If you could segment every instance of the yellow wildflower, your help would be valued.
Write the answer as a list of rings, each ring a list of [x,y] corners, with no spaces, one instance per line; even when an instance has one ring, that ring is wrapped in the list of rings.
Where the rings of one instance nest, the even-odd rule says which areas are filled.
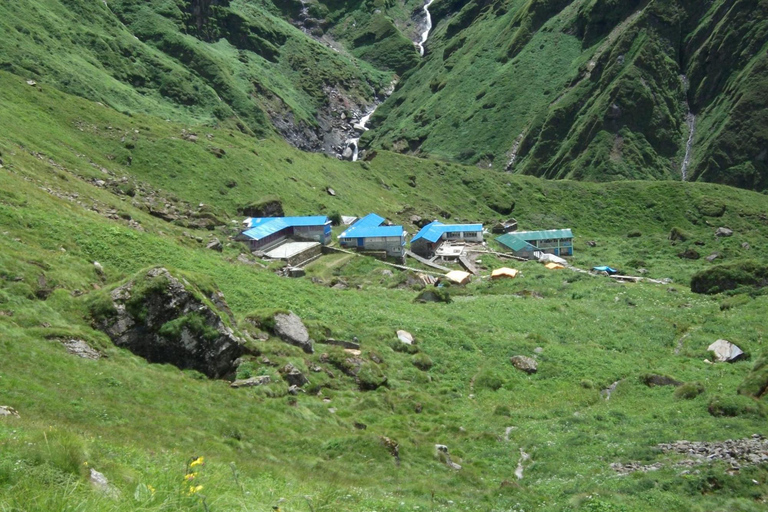
[[[188,474],[184,477],[186,481],[190,481],[194,479],[198,474],[197,472],[193,472]]]
[[[191,462],[190,467],[194,467],[199,465],[203,465],[204,463],[204,458],[202,455]]]
[[[150,492],[152,496],[154,496],[156,491],[156,489],[152,486],[148,484],[146,486],[147,488]]]
[[[198,485],[196,486],[191,486],[190,485],[188,494],[191,495],[192,495],[197,493],[203,489],[203,487],[202,485]]]
[[[88,463],[89,462],[85,461],[84,460],[83,465],[87,467],[88,465]]]

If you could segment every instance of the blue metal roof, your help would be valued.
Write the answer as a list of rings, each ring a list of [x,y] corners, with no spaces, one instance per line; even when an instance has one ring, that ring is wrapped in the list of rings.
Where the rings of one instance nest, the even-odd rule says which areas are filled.
[[[373,213],[371,213],[360,219],[354,223],[347,229],[339,235],[339,238],[357,238],[380,237],[400,237],[404,236],[404,230],[402,226],[380,226],[386,219]]]
[[[276,233],[284,229],[291,227],[323,226],[330,222],[327,216],[302,216],[298,217],[282,217],[260,218],[249,218],[250,228],[241,234],[255,240],[259,240],[265,237]]]
[[[352,227],[375,227],[380,226],[386,219],[374,213],[370,213],[356,221],[352,225]]]
[[[421,238],[423,238],[433,243],[439,240],[443,234],[451,232],[482,232],[482,224],[459,224],[445,225],[438,221],[434,221],[424,227],[412,238],[411,243]]]

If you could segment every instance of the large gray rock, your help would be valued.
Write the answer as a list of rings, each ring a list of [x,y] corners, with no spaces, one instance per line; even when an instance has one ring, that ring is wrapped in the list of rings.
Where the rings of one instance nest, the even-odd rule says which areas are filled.
[[[170,363],[182,369],[194,369],[212,378],[220,378],[234,371],[234,361],[246,352],[242,339],[223,320],[231,314],[219,291],[202,290],[186,280],[175,277],[165,268],[157,267],[137,276],[127,283],[113,290],[110,295],[113,311],[106,313],[102,312],[96,326],[106,333],[118,347],[123,347],[153,363]],[[206,296],[210,302],[201,301],[200,295]]]
[[[414,343],[414,338],[412,334],[407,331],[403,330],[397,330],[396,334],[398,338],[401,342],[406,344],[411,345]]]
[[[537,373],[537,364],[536,360],[526,356],[518,355],[510,358],[510,360],[514,367],[520,370],[529,374]]]
[[[744,357],[744,352],[739,347],[724,339],[719,339],[710,345],[707,350],[713,353],[713,356],[716,362],[735,362]]]
[[[261,376],[251,377],[247,379],[241,379],[233,381],[230,385],[231,388],[235,388],[254,387],[262,385],[269,384],[271,381],[270,377],[266,375]]]
[[[314,352],[313,343],[305,326],[299,317],[292,311],[287,313],[277,313],[274,317],[274,333],[281,339],[287,343],[300,347],[305,352],[310,354]]]
[[[716,238],[717,237],[729,237],[733,235],[733,230],[730,229],[725,227],[718,227],[715,233]]]
[[[96,350],[90,347],[85,341],[77,339],[66,339],[64,340],[60,340],[68,352],[71,354],[79,357],[93,360],[97,360],[101,358],[101,354]]]
[[[20,416],[18,412],[12,407],[8,406],[0,406],[0,417],[14,417],[19,418]]]
[[[289,363],[282,368],[281,373],[282,376],[290,386],[295,386],[300,387],[310,382],[293,364]]]

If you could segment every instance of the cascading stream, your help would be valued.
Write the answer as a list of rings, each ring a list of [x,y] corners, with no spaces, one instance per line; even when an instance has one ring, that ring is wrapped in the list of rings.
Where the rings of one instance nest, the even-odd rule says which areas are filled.
[[[375,106],[371,111],[360,118],[359,122],[353,125],[354,128],[363,132],[367,131],[368,129],[366,125],[370,118],[376,110]],[[359,137],[348,140],[348,144],[353,147],[352,161],[358,161],[358,147]]]
[[[423,57],[425,52],[424,45],[428,39],[429,33],[432,28],[432,24],[431,15],[428,9],[434,0],[428,0],[423,7],[423,9],[425,16],[425,22],[424,29],[420,36],[420,40],[414,44],[419,50],[420,55]]]

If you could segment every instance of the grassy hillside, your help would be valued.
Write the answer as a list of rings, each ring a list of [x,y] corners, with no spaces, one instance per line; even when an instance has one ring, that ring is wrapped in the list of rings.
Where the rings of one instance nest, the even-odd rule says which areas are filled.
[[[767,29],[764,1],[719,1],[707,3],[670,0],[616,2],[611,0],[469,1],[436,0],[431,9],[437,23],[428,43],[428,54],[422,66],[407,75],[401,86],[372,120],[378,129],[365,137],[371,145],[408,153],[425,154],[502,170],[547,177],[597,180],[632,179],[680,179],[692,125],[694,132],[685,177],[760,190],[766,189],[764,114],[765,110]]]
[[[0,417],[0,508],[11,510],[271,510],[454,510],[761,510],[768,493],[765,465],[732,470],[719,462],[683,469],[672,464],[683,456],[660,454],[655,444],[682,439],[716,441],[764,432],[764,402],[736,395],[753,362],[708,365],[706,347],[717,338],[727,338],[755,357],[764,351],[766,295],[693,295],[689,290],[690,276],[721,261],[765,260],[768,224],[764,195],[710,184],[660,182],[608,183],[553,182],[382,152],[370,161],[350,163],[293,149],[279,138],[256,139],[236,129],[179,123],[144,114],[124,115],[114,109],[63,93],[44,81],[30,87],[21,76],[0,72],[0,124],[15,128],[0,135],[0,404],[15,407],[22,418]],[[673,278],[672,284],[623,284],[566,270],[553,273],[536,263],[519,264],[523,276],[508,282],[476,281],[464,288],[450,287],[451,304],[419,304],[408,276],[367,258],[325,256],[308,269],[309,277],[292,280],[239,260],[246,248],[226,239],[239,206],[269,195],[280,196],[289,214],[376,212],[403,223],[413,215],[490,222],[513,214],[525,229],[571,227],[576,232],[576,266],[613,265],[632,273],[644,267],[652,278]],[[387,385],[367,392],[342,371],[344,352],[319,343],[311,356],[274,338],[256,342],[260,353],[249,370],[276,378],[269,386],[238,390],[172,366],[151,364],[115,346],[92,323],[90,301],[149,266],[176,268],[190,279],[216,283],[242,328],[251,313],[279,309],[296,311],[316,333],[360,341],[367,379],[387,377]],[[705,392],[689,400],[676,398],[671,387],[646,387],[643,378],[651,372],[702,385]],[[294,397],[263,357],[280,366],[290,361],[310,378],[307,392]],[[69,355],[58,340],[82,339],[106,356],[95,362]],[[611,462],[666,463],[659,471],[618,476]],[[515,355],[536,356],[540,371],[531,376],[514,369],[508,359]],[[90,467],[104,473],[114,488],[104,493],[87,482]],[[713,263],[676,257],[687,249],[722,255]],[[445,444],[461,470],[451,469],[435,454],[435,444]],[[398,328],[415,334],[417,346],[406,350],[394,335]],[[204,248],[212,235],[226,241],[221,253]],[[725,404],[733,417],[709,414],[710,403]],[[715,238],[719,225],[734,229],[733,237]],[[620,380],[609,401],[599,391]],[[503,263],[489,254],[482,262],[491,269]],[[327,286],[342,281],[346,290]]]

